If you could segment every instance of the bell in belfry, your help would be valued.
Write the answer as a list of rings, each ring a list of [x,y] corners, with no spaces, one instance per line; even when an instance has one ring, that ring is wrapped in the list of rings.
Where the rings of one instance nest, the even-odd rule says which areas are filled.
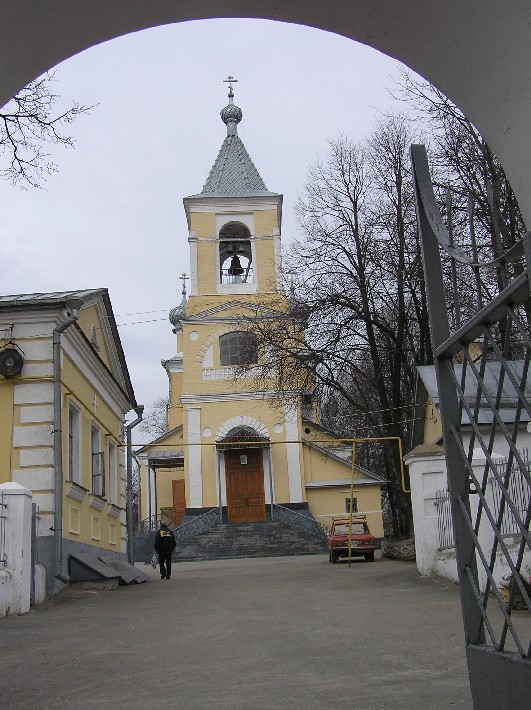
[[[241,265],[239,257],[235,254],[231,259],[231,263],[227,273],[232,276],[240,276],[243,274],[244,270]]]

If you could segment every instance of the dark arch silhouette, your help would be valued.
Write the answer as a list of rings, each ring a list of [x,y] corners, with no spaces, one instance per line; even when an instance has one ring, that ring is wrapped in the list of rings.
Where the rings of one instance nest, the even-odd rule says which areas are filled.
[[[143,29],[190,20],[238,17],[268,19],[310,26],[339,34],[365,44],[399,60],[432,82],[454,101],[477,126],[502,162],[529,223],[531,219],[531,188],[527,168],[531,161],[530,121],[531,109],[531,44],[528,37],[531,10],[527,2],[504,3],[497,0],[483,0],[478,4],[463,0],[410,0],[399,2],[372,0],[313,2],[306,0],[283,0],[282,4],[263,0],[189,0],[185,3],[168,0],[149,2],[142,0],[59,0],[19,0],[15,3],[3,0],[0,32],[0,104],[4,103],[29,81],[67,58],[99,43]],[[359,67],[337,67],[341,71],[364,71]]]

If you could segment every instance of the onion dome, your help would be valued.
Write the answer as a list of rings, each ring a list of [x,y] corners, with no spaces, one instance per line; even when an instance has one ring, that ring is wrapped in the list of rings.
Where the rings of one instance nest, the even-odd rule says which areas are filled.
[[[180,304],[172,309],[169,313],[168,317],[170,322],[175,329],[180,321],[186,319],[186,305],[187,301],[186,296],[186,289],[183,289],[182,294],[182,300]]]
[[[243,114],[241,108],[232,103],[232,98],[229,98],[230,103],[221,110],[220,115],[223,121],[226,125],[231,122],[239,123],[242,119]]]
[[[227,136],[237,135],[237,125],[242,119],[243,114],[241,109],[233,103],[234,93],[233,95],[232,85],[230,85],[228,96],[229,100],[229,104],[222,109],[220,113],[221,119],[227,126]]]

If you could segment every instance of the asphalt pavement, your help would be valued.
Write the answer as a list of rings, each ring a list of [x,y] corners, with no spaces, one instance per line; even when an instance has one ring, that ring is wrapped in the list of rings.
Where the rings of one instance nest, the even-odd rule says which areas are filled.
[[[207,710],[347,710],[472,708],[466,665],[458,588],[446,580],[418,577],[414,563],[378,558],[373,564],[360,560],[332,565],[321,555],[315,556],[216,561],[174,564],[171,581],[160,580],[157,570],[141,566],[155,575],[149,583],[105,591],[67,589],[53,600],[32,608],[30,614],[0,619],[0,709],[75,710],[98,708]]]

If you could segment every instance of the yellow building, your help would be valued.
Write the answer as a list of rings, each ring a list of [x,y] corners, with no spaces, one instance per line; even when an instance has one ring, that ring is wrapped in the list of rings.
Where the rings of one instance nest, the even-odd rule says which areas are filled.
[[[51,595],[68,576],[68,558],[72,552],[89,552],[124,558],[127,546],[124,435],[124,417],[136,404],[107,289],[96,289],[71,292],[0,297],[0,483],[14,480],[32,491],[37,510],[36,524],[38,540],[36,558],[46,568],[46,592]]]
[[[242,317],[273,318],[289,308],[280,286],[282,195],[268,191],[236,131],[243,112],[233,102],[233,88],[229,89],[229,103],[220,113],[228,132],[201,193],[183,199],[189,228],[190,261],[190,296],[184,287],[182,303],[171,311],[170,318],[177,341],[176,355],[163,362],[169,379],[168,433],[140,450],[142,516],[153,524],[165,513],[180,523],[183,515],[196,516],[215,508],[227,522],[260,522],[270,518],[272,503],[307,515],[308,509],[320,523],[330,523],[331,517],[345,514],[350,497],[351,463],[335,436],[314,422],[314,408],[303,395],[283,402],[273,388],[258,391],[250,378],[235,377],[235,368],[242,363],[251,366],[268,353],[261,353],[256,338],[241,326]],[[382,537],[381,488],[385,481],[365,471],[357,471],[355,497],[359,513],[366,512],[374,534]],[[278,303],[278,310],[271,309],[271,303]]]

